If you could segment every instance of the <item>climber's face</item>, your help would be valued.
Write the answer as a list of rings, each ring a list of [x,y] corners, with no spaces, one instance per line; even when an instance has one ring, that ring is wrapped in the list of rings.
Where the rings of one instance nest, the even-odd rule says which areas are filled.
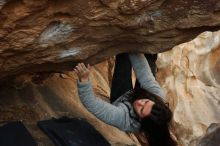
[[[133,105],[134,109],[137,114],[141,119],[148,116],[149,115],[150,115],[152,108],[155,103],[154,101],[147,99],[139,99],[135,101],[134,100]]]

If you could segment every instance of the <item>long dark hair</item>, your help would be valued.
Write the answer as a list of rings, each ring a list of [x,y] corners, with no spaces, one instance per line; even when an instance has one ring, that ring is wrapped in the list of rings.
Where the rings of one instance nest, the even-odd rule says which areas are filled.
[[[150,115],[142,119],[140,119],[141,127],[141,129],[144,133],[148,140],[148,142],[150,145],[151,146],[177,146],[177,144],[175,140],[172,137],[169,131],[169,124],[172,118],[172,112],[169,107],[167,103],[160,97],[145,90],[141,88],[136,88],[131,92],[130,96],[131,97],[130,100],[132,104],[135,100],[146,98],[151,100],[155,102],[155,103],[152,108]]]

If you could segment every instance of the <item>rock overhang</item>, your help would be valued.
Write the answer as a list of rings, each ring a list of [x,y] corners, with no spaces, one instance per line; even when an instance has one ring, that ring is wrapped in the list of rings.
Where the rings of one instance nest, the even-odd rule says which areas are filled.
[[[103,0],[91,1],[93,0],[75,1],[54,1],[42,0],[38,1],[30,0],[23,0],[17,1],[5,0],[0,3],[0,21],[0,40],[0,80],[2,80],[21,73],[48,72],[57,72],[71,70],[76,63],[82,61],[88,63],[95,64],[119,53],[124,52],[135,52],[156,53],[163,52],[181,43],[188,41],[192,39],[202,32],[209,30],[214,31],[220,29],[220,17],[218,16],[220,8],[220,3],[216,0],[212,0],[200,2],[191,0],[183,1],[145,0],[125,0],[121,1],[117,0]]]

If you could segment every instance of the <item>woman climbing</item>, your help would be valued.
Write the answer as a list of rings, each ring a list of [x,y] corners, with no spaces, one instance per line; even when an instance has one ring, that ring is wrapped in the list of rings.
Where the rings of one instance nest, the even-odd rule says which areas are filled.
[[[92,89],[92,86],[89,80],[90,65],[86,66],[82,63],[79,63],[74,69],[74,71],[77,75],[79,79],[77,83],[78,87],[78,91],[81,101],[86,108],[99,119],[106,123],[116,127],[124,131],[137,133],[138,132],[144,132],[145,136],[147,137],[148,141],[151,146],[175,146],[176,142],[172,138],[169,131],[169,123],[172,118],[172,113],[166,103],[166,99],[164,94],[161,88],[158,83],[155,79],[152,73],[148,62],[143,54],[129,54],[128,56],[131,64],[134,70],[136,77],[140,84],[140,88],[136,88],[127,92],[118,98],[111,104],[100,99],[96,97]]]

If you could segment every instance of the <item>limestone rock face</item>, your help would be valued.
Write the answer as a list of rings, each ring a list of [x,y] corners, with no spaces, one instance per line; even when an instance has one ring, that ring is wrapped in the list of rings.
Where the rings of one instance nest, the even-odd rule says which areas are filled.
[[[220,56],[219,58],[220,50],[220,31],[216,32],[204,32],[191,42],[185,43],[175,47],[170,51],[159,54],[158,64],[159,70],[158,79],[164,88],[169,99],[170,105],[174,112],[174,121],[173,128],[177,137],[179,142],[185,146],[189,146],[192,141],[197,138],[203,135],[210,124],[215,123],[219,123],[220,119],[220,74]]]
[[[122,52],[134,51],[155,53],[164,51],[171,48],[180,43],[188,41],[205,30],[214,30],[219,29],[220,23],[219,18],[220,2],[217,0],[210,0],[204,1],[190,0],[180,1],[176,0],[172,1],[160,0],[70,0],[37,0],[0,0],[0,80],[18,74],[26,72],[58,72],[72,69],[73,63],[83,60],[92,64],[96,63],[116,54]]]

